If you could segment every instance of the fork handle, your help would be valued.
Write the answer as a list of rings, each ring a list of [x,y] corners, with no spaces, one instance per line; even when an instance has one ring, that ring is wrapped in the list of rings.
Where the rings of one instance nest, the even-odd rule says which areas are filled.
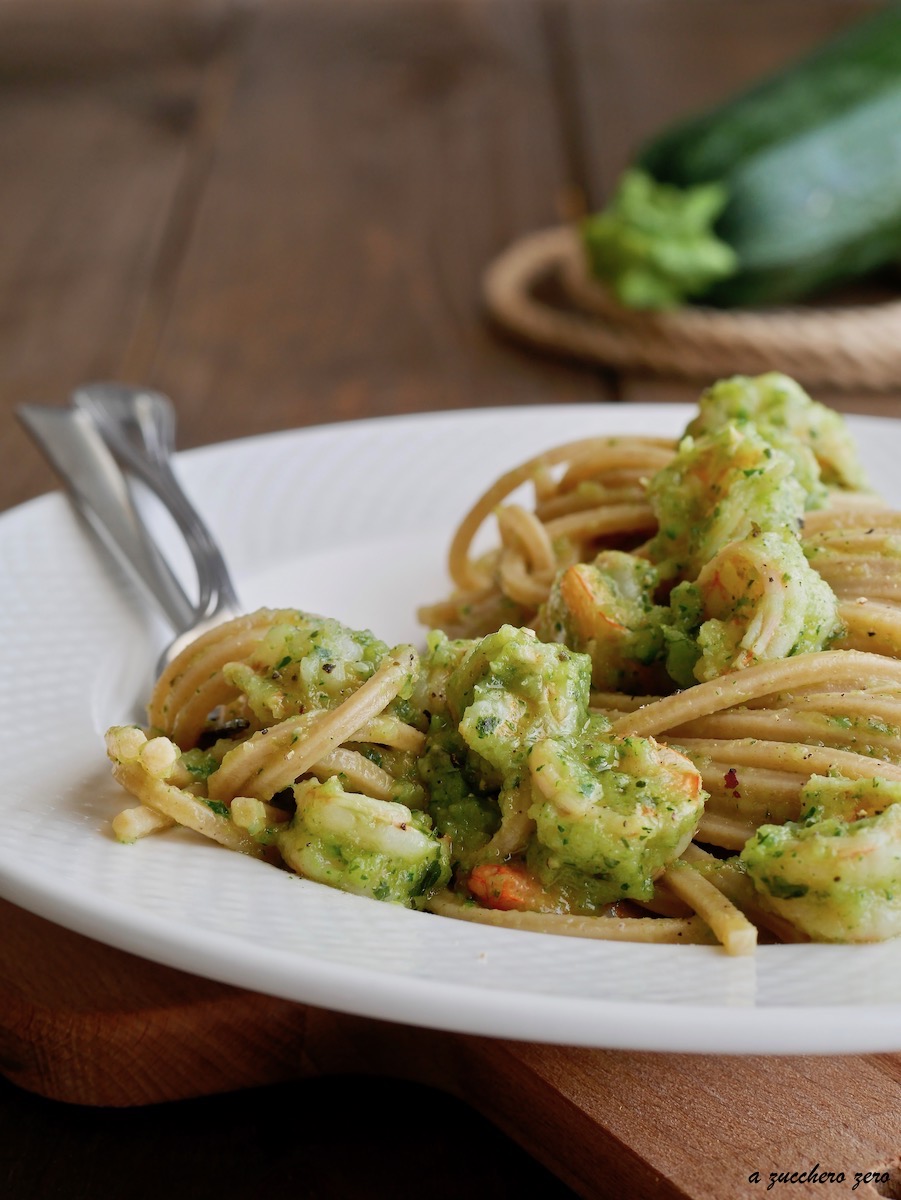
[[[171,457],[174,447],[175,414],[170,401],[158,392],[116,383],[94,383],[79,388],[72,394],[72,405],[92,417],[113,456],[145,483],[164,504],[184,538],[197,571],[198,597],[192,616],[192,625],[236,612],[240,606],[223,557],[209,530],[184,493],[171,465]]]
[[[195,623],[195,608],[155,542],[133,500],[127,481],[88,412],[77,409],[27,404],[17,408],[18,416],[63,480],[74,504],[103,544],[155,598],[176,632],[190,628]]]

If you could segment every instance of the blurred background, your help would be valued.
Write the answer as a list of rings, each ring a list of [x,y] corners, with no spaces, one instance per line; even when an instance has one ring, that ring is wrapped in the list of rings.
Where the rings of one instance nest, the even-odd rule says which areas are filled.
[[[581,207],[601,204],[633,148],[661,124],[729,93],[878,7],[869,0],[236,0],[2,0],[0,16],[0,391],[5,412],[18,401],[60,399],[86,378],[118,378],[151,383],[177,398],[183,446],[222,439],[221,412],[228,411],[228,436],[364,415],[479,405],[634,396],[633,384],[584,368],[546,362],[510,346],[487,329],[480,310],[479,281],[485,265],[514,239]],[[52,479],[33,452],[23,450],[6,467],[10,503],[47,489]]]
[[[540,357],[508,342],[483,319],[479,281],[488,262],[518,237],[603,202],[637,144],[675,117],[719,99],[881,6],[869,0],[217,0],[0,0],[0,499],[5,509],[55,486],[54,478],[13,420],[16,403],[64,401],[71,388],[88,379],[120,379],[152,385],[175,399],[182,448],[277,429],[377,415],[470,406],[686,398],[685,385]],[[417,1087],[378,1081],[307,1083],[142,1112],[114,1113],[67,1108],[0,1084],[0,1194],[18,1197],[255,1195],[264,1186],[308,1196],[519,1195],[526,1189],[560,1197],[571,1194],[467,1105]],[[891,400],[850,396],[842,407],[889,412]]]

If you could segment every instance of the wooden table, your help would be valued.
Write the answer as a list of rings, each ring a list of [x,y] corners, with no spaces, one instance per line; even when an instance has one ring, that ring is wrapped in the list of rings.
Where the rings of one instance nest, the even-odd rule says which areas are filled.
[[[12,506],[54,486],[54,478],[11,418],[19,401],[63,401],[71,387],[91,377],[147,381],[177,399],[182,447],[329,420],[478,405],[682,399],[698,390],[669,381],[621,377],[528,354],[499,338],[481,318],[477,288],[483,266],[514,238],[603,198],[633,145],[665,119],[719,96],[875,6],[854,0],[690,0],[265,0],[253,6],[217,0],[6,0],[0,10],[0,506]],[[898,1058],[739,1060],[575,1051],[439,1036],[301,1009],[166,971],[75,937],[4,904],[0,970],[0,1102],[0,1194],[14,1198],[296,1193],[328,1197],[480,1194],[621,1197],[746,1197],[763,1190],[770,1170],[874,1169],[901,1150]],[[68,1106],[21,1091],[20,1086],[78,1102],[149,1101],[191,1095],[199,1063],[224,1096],[127,1111]],[[279,1040],[251,1039],[245,1054],[225,1050],[230,1025],[256,1013]],[[831,397],[844,409],[895,412],[897,397]],[[208,1044],[189,1048],[181,1015],[203,1010]],[[848,1185],[784,1184],[792,1196],[844,1194]],[[392,1079],[397,1070],[438,1085],[458,1097]],[[858,1196],[901,1195],[897,1168],[887,1191],[861,1185]],[[110,1072],[110,1062],[138,1064],[144,1075]],[[112,1015],[129,1017],[110,1052]]]

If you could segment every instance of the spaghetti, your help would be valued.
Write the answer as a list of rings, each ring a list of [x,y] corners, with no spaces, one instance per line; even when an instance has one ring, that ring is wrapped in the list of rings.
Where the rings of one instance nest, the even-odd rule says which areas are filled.
[[[454,595],[419,612],[433,633],[423,654],[296,610],[262,610],[206,633],[169,665],[150,698],[148,729],[114,728],[106,737],[115,777],[140,802],[114,819],[116,837],[129,842],[177,824],[325,884],[453,917],[574,936],[656,942],[720,943],[729,953],[750,953],[761,935],[770,940],[867,941],[901,933],[901,518],[867,492],[840,420],[779,375],[725,381],[704,395],[689,438],[592,438],[551,449],[498,478],[463,518],[449,549]],[[490,518],[496,525],[497,547],[477,556],[473,547]]]

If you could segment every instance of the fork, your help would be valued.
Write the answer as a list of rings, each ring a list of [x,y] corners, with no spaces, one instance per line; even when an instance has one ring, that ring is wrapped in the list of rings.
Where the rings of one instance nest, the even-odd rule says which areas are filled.
[[[239,614],[242,610],[222,553],[206,525],[186,496],[172,468],[176,421],[173,404],[159,392],[117,383],[91,383],[74,390],[68,407],[24,403],[16,411],[21,421],[62,479],[73,503],[96,536],[161,608],[175,634],[157,663],[157,675],[185,645],[208,628]],[[197,577],[197,600],[188,596],[137,501],[136,480],[150,489],[163,505],[177,527],[190,554]]]

